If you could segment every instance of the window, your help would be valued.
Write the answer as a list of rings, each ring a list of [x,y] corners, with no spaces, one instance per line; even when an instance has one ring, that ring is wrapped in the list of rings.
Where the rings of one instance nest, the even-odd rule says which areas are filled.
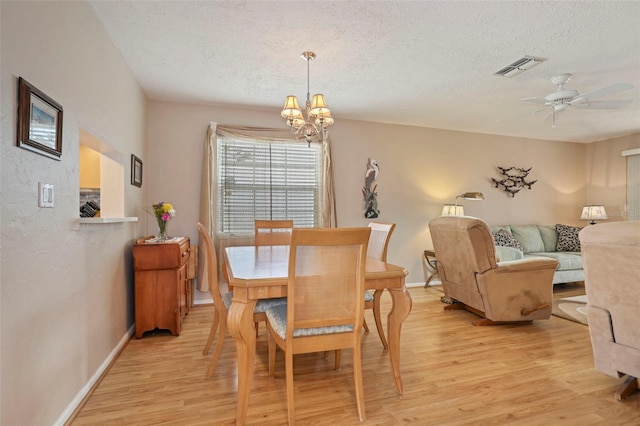
[[[627,157],[627,220],[634,221],[640,220],[640,149],[630,149],[622,152],[622,155]]]
[[[106,218],[123,218],[125,214],[124,204],[125,176],[124,155],[116,151],[101,140],[84,130],[80,128],[79,149],[79,176],[80,208],[78,212],[78,218],[83,216],[81,209],[85,203],[92,202],[99,206],[99,213],[95,217]]]
[[[323,184],[322,161],[322,146],[318,144],[308,144],[289,140],[263,141],[235,136],[218,135],[217,140],[217,227],[218,232],[237,235],[253,235],[255,219],[279,220],[284,219],[293,220],[296,227],[319,227],[322,219],[321,201]]]

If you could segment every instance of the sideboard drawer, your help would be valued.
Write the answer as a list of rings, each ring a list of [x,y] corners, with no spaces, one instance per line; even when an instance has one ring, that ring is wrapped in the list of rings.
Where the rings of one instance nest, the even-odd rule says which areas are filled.
[[[143,239],[137,240],[133,248],[134,260],[134,270],[149,270],[172,269],[178,268],[186,263],[189,257],[189,239],[184,237],[174,242],[164,243],[145,243]]]

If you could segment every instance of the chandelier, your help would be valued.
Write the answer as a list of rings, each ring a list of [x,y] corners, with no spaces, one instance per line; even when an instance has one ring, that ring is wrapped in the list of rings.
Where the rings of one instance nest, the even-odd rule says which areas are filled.
[[[311,142],[323,142],[328,134],[327,127],[333,124],[334,120],[326,103],[323,94],[315,94],[311,101],[309,89],[309,63],[316,58],[315,52],[302,52],[301,58],[307,61],[307,83],[306,114],[304,117],[299,105],[296,96],[291,95],[286,97],[285,103],[281,115],[286,121],[292,133],[296,135],[296,139],[305,139],[310,147]]]

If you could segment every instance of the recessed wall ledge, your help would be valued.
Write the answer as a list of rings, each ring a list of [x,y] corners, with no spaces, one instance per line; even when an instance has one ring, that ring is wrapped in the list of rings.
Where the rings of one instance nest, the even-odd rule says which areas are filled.
[[[137,222],[139,217],[132,217],[110,218],[104,218],[100,217],[96,218],[90,217],[92,218],[79,218],[79,223],[84,224],[101,224],[112,223],[133,222]]]

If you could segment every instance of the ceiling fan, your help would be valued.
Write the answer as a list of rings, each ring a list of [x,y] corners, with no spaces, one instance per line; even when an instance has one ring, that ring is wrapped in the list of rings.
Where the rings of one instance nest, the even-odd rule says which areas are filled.
[[[593,100],[633,88],[633,85],[626,83],[617,83],[582,94],[580,94],[577,90],[567,89],[563,86],[571,79],[572,75],[568,73],[564,73],[552,77],[551,82],[557,86],[557,90],[544,97],[531,97],[520,99],[529,102],[544,104],[545,108],[533,112],[538,113],[544,111],[549,111],[545,119],[552,118],[552,127],[556,127],[556,115],[572,107],[580,109],[618,109],[629,105],[634,101],[630,100]]]

